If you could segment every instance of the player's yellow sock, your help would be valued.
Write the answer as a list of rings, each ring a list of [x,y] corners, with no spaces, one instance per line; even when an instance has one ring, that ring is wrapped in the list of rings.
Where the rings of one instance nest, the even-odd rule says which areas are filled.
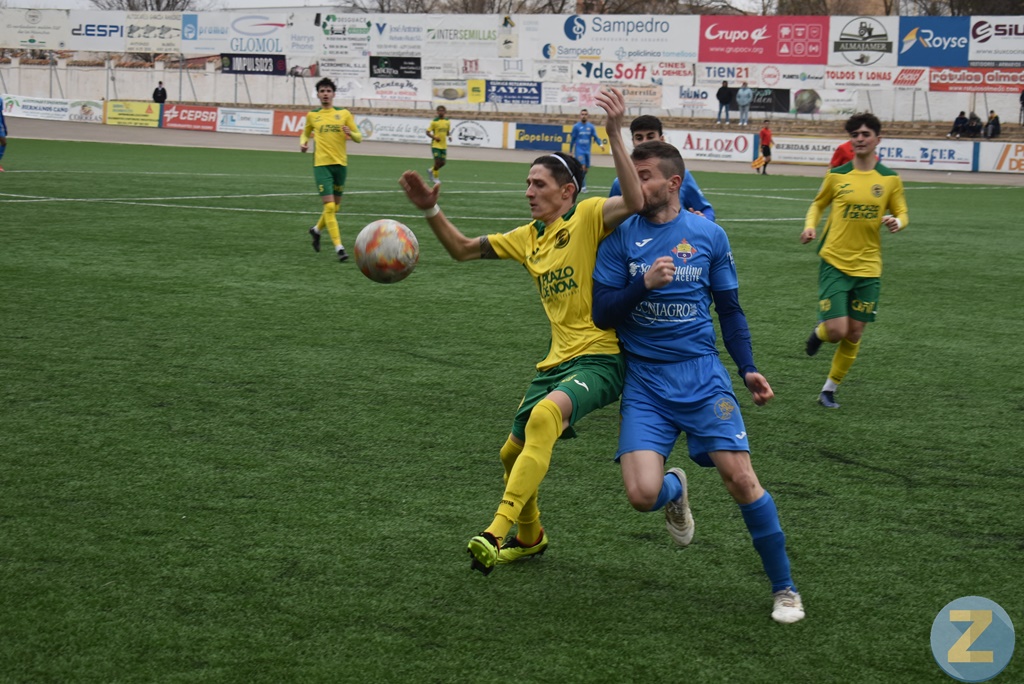
[[[323,210],[319,217],[315,227],[318,232],[322,231],[326,227],[326,223],[325,218]]]
[[[520,542],[526,546],[531,546],[540,540],[542,529],[540,521],[540,512],[538,506],[538,494],[536,492],[524,505],[520,513],[518,523],[517,536]]]
[[[552,401],[543,399],[534,407],[526,426],[526,442],[510,473],[502,501],[492,522],[486,531],[499,540],[504,539],[513,525],[521,516],[528,501],[534,497],[549,467],[553,448],[562,430],[562,415],[558,406]]]
[[[820,322],[815,329],[815,333],[818,339],[824,342],[828,342],[829,340],[827,333],[826,327],[824,322]]]
[[[837,384],[841,383],[853,364],[859,351],[860,341],[853,343],[843,337],[838,344],[832,360],[831,368],[828,377]]]
[[[518,457],[522,452],[524,446],[514,442],[510,434],[500,451],[500,456],[504,469],[504,482],[507,484],[512,469]]]
[[[335,248],[342,247],[342,242],[340,236],[340,230],[336,215],[338,208],[337,204],[331,202],[324,204],[323,214],[322,216]]]

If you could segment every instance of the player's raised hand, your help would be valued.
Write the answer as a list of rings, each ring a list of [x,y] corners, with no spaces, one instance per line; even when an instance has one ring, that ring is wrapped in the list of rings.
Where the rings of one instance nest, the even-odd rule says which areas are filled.
[[[423,178],[417,173],[413,171],[405,171],[399,179],[399,184],[402,188],[410,201],[421,210],[427,210],[434,206],[437,202],[440,190],[440,185],[436,185],[432,188],[429,188]]]
[[[765,404],[774,397],[774,393],[768,382],[764,376],[757,372],[751,372],[744,375],[744,381],[753,398],[756,405],[761,406]]]
[[[624,119],[626,108],[625,100],[623,94],[617,89],[613,87],[604,88],[596,95],[595,99],[600,107],[605,110],[607,114],[606,129],[614,128],[619,130]]]
[[[816,230],[812,228],[807,228],[802,232],[800,236],[800,240],[802,244],[806,244],[816,239]]]
[[[672,282],[675,275],[675,263],[673,258],[669,256],[663,256],[656,259],[650,268],[644,275],[644,279],[645,287],[649,290],[662,288]]]

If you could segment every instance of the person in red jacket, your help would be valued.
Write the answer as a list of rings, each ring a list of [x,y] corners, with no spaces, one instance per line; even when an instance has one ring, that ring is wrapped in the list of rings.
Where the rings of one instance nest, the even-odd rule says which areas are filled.
[[[855,155],[852,146],[852,142],[848,141],[838,146],[835,151],[829,164],[830,168],[836,168],[845,164],[853,160]]]
[[[763,128],[760,131],[760,138],[761,154],[764,158],[764,163],[757,168],[757,172],[762,174],[767,175],[767,167],[771,160],[771,149],[773,145],[772,133],[770,129],[770,121],[765,119]]]

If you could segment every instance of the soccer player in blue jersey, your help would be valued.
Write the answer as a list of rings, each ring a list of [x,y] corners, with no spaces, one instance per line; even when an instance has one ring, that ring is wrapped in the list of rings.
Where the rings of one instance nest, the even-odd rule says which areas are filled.
[[[512,259],[523,265],[536,285],[551,331],[550,345],[515,414],[511,432],[499,453],[504,469],[505,488],[491,524],[467,543],[472,568],[488,575],[496,565],[540,555],[548,547],[548,537],[541,525],[537,498],[540,485],[550,465],[554,444],[561,435],[574,436],[572,426],[588,413],[615,401],[621,391],[624,367],[615,331],[597,329],[592,320],[592,276],[598,246],[620,223],[643,207],[643,197],[620,131],[625,111],[625,100],[619,91],[612,89],[597,95],[598,104],[608,112],[609,140],[617,173],[628,176],[622,197],[608,198],[598,197],[576,202],[583,183],[582,168],[574,158],[562,153],[539,156],[530,167],[525,192],[532,220],[511,230],[471,238],[463,234],[437,206],[440,185],[428,188],[422,177],[408,170],[399,181],[409,200],[423,211],[432,231],[452,257],[460,262],[477,259]],[[517,533],[506,539],[514,525]]]
[[[594,274],[593,320],[599,328],[616,328],[628,366],[621,404],[621,429],[617,453],[629,502],[639,511],[665,510],[667,527],[677,546],[688,546],[695,530],[682,468],[663,469],[680,433],[685,432],[690,458],[700,466],[714,466],[739,508],[773,588],[773,619],[787,624],[804,618],[801,598],[792,579],[782,531],[774,501],[760,483],[751,463],[746,430],[729,375],[718,356],[710,307],[714,303],[726,347],[755,403],[761,406],[773,397],[771,386],[755,366],[746,319],[738,300],[738,279],[727,235],[720,226],[681,210],[678,192],[686,169],[679,153],[671,144],[655,141],[638,145],[631,154],[644,194],[644,209],[623,223],[600,247]]]
[[[703,193],[689,170],[686,170],[679,193],[682,207],[692,213],[703,216],[711,221],[715,221],[715,213],[712,206]],[[658,140],[664,142],[663,127],[660,119],[652,115],[643,115],[633,120],[630,125],[631,137],[635,146],[647,141]],[[617,177],[613,182],[609,193],[609,197],[621,194],[619,181]]]
[[[580,163],[583,169],[583,185],[580,191],[586,194],[587,190],[585,178],[590,166],[590,160],[592,145],[596,140],[599,147],[604,149],[598,137],[596,127],[588,121],[589,115],[587,109],[582,109],[580,115],[580,121],[573,126],[570,137],[570,151]]]
[[[2,107],[0,107],[0,160],[2,160],[6,149],[7,139],[7,129],[5,119],[3,115]],[[4,171],[1,165],[0,167],[0,172]],[[0,105],[2,105],[1,101]]]

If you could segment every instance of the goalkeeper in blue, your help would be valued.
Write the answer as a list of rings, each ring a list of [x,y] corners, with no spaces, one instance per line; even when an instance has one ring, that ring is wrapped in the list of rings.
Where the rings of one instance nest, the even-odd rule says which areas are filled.
[[[665,509],[667,527],[677,546],[689,546],[695,532],[684,471],[676,466],[665,472],[665,464],[680,434],[685,432],[690,458],[700,466],[715,467],[739,509],[770,581],[773,595],[772,619],[788,624],[804,619],[803,603],[791,576],[784,536],[774,501],[760,483],[751,463],[747,434],[731,380],[718,355],[710,308],[714,303],[726,347],[756,405],[763,405],[773,397],[771,386],[755,366],[747,321],[739,303],[737,275],[727,235],[720,226],[682,210],[678,194],[686,169],[676,147],[655,140],[638,145],[631,155],[643,191],[644,208],[627,220],[600,245],[594,274],[593,320],[600,329],[616,328],[626,359],[626,374],[621,403],[621,427],[617,455],[631,506],[643,512]]]

